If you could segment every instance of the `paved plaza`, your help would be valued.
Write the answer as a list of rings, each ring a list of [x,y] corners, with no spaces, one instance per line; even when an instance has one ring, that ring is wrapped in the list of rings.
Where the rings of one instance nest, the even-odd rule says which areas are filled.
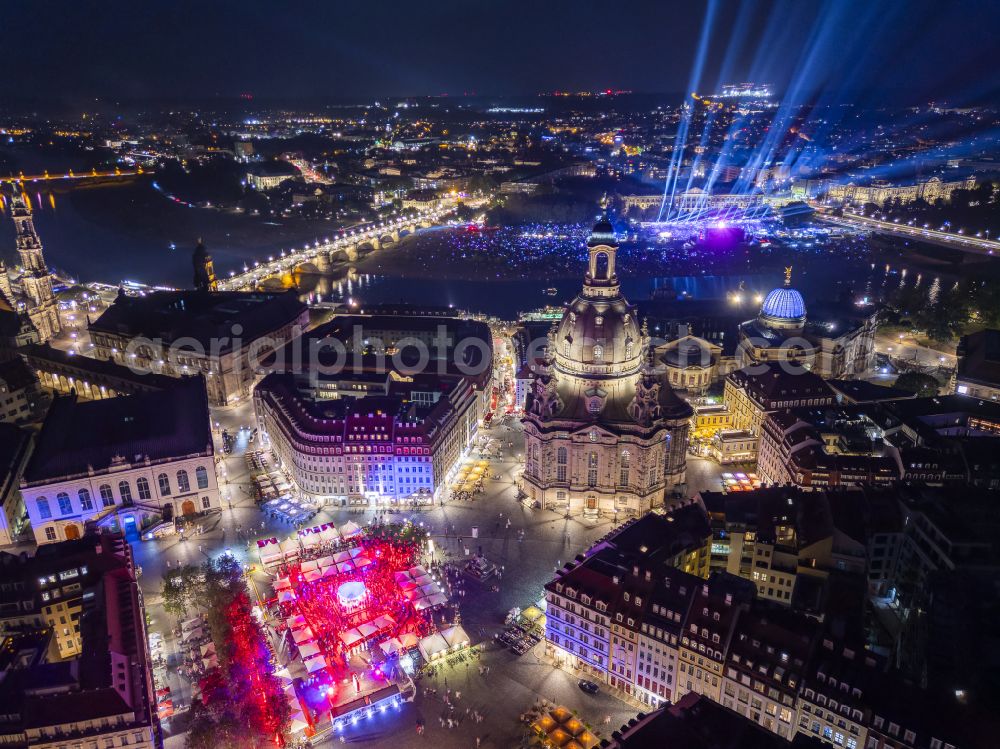
[[[470,581],[461,600],[462,623],[474,642],[492,643],[493,635],[503,630],[505,617],[512,607],[524,607],[538,600],[555,570],[613,528],[612,518],[590,521],[528,506],[518,501],[514,480],[521,466],[521,435],[518,425],[495,427],[489,434],[505,442],[503,459],[493,463],[486,490],[471,501],[451,501],[414,512],[399,512],[382,515],[389,522],[414,521],[430,531],[437,561],[462,560],[470,554],[481,553],[500,568],[501,576],[483,585]],[[480,660],[467,659],[439,667],[435,676],[420,678],[416,700],[400,709],[358,723],[343,733],[344,742],[377,746],[397,744],[401,733],[415,732],[418,719],[426,728],[420,740],[430,745],[473,747],[478,736],[485,747],[517,747],[526,735],[520,715],[543,700],[569,707],[604,736],[639,711],[638,703],[626,704],[602,689],[597,695],[587,695],[576,686],[580,676],[555,668],[541,660],[542,644],[520,657],[505,649],[488,646]],[[250,406],[213,410],[213,423],[238,435],[234,451],[220,460],[219,472],[224,496],[224,510],[202,525],[202,533],[134,543],[137,562],[142,568],[141,583],[153,629],[167,635],[167,653],[174,647],[167,634],[171,622],[162,609],[159,592],[164,571],[179,564],[195,564],[229,550],[247,564],[257,564],[255,539],[264,536],[288,537],[296,528],[260,512],[249,493],[250,476],[242,453],[258,444],[248,442],[252,418]],[[383,511],[375,508],[325,507],[308,524],[355,522],[362,525]],[[720,488],[720,468],[709,461],[690,460],[689,492]],[[169,681],[176,705],[190,704],[190,686],[172,672]],[[183,731],[184,717],[182,712],[167,725],[168,734]],[[444,705],[445,690],[451,690],[452,712]],[[459,724],[450,729],[438,719],[450,717]],[[485,715],[481,723],[472,719],[473,710]],[[340,744],[338,735],[321,739]],[[491,669],[481,676],[480,665]],[[610,727],[602,724],[611,715]]]

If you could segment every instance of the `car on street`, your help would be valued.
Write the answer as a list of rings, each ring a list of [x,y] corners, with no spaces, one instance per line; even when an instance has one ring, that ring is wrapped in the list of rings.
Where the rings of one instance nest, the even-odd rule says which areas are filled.
[[[589,694],[596,694],[599,690],[598,684],[592,681],[581,679],[578,683],[579,688],[583,691]]]

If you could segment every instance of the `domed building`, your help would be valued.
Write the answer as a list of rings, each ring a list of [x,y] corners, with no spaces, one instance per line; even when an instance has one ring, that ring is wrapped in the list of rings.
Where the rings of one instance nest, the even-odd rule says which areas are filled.
[[[595,226],[588,240],[588,265],[582,290],[566,307],[560,321],[553,328],[527,398],[524,421],[525,459],[522,487],[529,497],[546,507],[574,513],[638,515],[664,504],[665,495],[684,483],[690,406],[674,393],[652,355],[647,331],[638,324],[634,309],[621,294],[616,268],[617,246],[612,225],[605,215]]]
[[[867,310],[835,308],[824,309],[812,319],[807,317],[807,308],[803,295],[791,285],[792,268],[785,268],[785,284],[770,291],[764,299],[757,317],[739,325],[738,366],[786,360],[802,366],[827,379],[849,378],[864,374],[874,365],[874,340],[877,324],[873,308]]]

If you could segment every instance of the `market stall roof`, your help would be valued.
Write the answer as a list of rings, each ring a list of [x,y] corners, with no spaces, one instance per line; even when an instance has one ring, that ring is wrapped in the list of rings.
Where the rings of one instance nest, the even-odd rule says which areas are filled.
[[[302,628],[306,626],[306,622],[305,617],[301,614],[295,614],[295,615],[287,617],[285,621],[287,627],[292,630]]]
[[[392,627],[395,623],[392,617],[388,615],[381,615],[371,622],[373,626],[375,626],[378,631]]]
[[[379,643],[379,646],[385,655],[391,655],[403,649],[403,646],[401,642],[398,638],[393,638]]]
[[[275,591],[285,590],[291,588],[291,583],[287,577],[278,577],[274,582],[273,587]]]
[[[302,629],[293,631],[292,636],[295,643],[300,645],[300,644],[314,640],[315,636],[311,628],[307,627]]]
[[[421,599],[427,603],[429,607],[438,607],[447,604],[447,597],[441,593],[437,593],[423,599]]]
[[[345,551],[339,551],[334,554],[333,557],[334,562],[338,563],[345,562],[349,562],[351,558],[351,555],[349,551],[343,550]]]
[[[339,529],[341,536],[346,539],[353,537],[361,533],[362,528],[352,521],[349,521]]]
[[[448,645],[446,640],[442,637],[440,633],[435,633],[423,638],[419,642],[418,647],[425,661],[429,661],[434,658],[448,651]]]
[[[353,628],[344,632],[341,632],[339,636],[345,647],[350,648],[364,640],[363,636],[357,628]]]
[[[317,563],[320,568],[328,567],[334,564],[334,560],[333,556],[328,555],[321,558],[317,560]]]
[[[470,639],[468,635],[460,625],[456,625],[445,629],[440,633],[445,640],[452,649],[468,646],[470,643]]]
[[[309,571],[318,570],[319,565],[317,560],[309,560],[302,563],[301,568],[301,572],[304,573]]]
[[[203,636],[203,631],[200,626],[183,633],[182,638],[185,642],[186,641],[199,638]]]
[[[378,632],[378,628],[374,626],[371,622],[367,622],[360,625],[357,629],[361,634],[364,639],[367,639],[374,635]]]
[[[317,671],[327,667],[327,663],[325,657],[321,655],[322,656],[315,657],[305,661],[306,668],[309,673],[314,673]]]
[[[307,660],[320,654],[321,652],[320,648],[313,642],[309,642],[299,646],[299,652],[303,660]]]
[[[289,590],[283,590],[278,592],[278,601],[281,603],[285,603],[290,602],[295,600],[295,595],[293,591]]]
[[[306,582],[314,582],[322,577],[323,573],[316,569],[312,569],[304,574],[304,578]]]

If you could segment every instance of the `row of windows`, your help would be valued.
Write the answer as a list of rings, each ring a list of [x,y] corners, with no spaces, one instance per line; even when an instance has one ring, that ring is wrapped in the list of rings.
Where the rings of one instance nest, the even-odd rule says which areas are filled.
[[[78,490],[77,495],[82,513],[95,510],[95,503],[88,488],[84,487]],[[58,492],[55,497],[60,515],[65,516],[74,513],[71,499],[67,492]],[[115,503],[112,485],[104,483],[98,487],[102,507],[113,507]],[[52,517],[52,508],[47,497],[41,496],[35,500],[39,519],[48,519]],[[136,481],[136,491],[140,501],[152,499],[149,481],[144,477],[139,477]],[[133,501],[132,486],[126,479],[118,482],[118,490],[121,501],[127,503]],[[176,475],[178,489],[182,494],[191,491],[188,471],[181,469]],[[209,485],[207,468],[200,466],[195,469],[197,489],[207,489]],[[157,478],[161,496],[169,496],[172,492],[170,480],[166,473],[160,473]]]

